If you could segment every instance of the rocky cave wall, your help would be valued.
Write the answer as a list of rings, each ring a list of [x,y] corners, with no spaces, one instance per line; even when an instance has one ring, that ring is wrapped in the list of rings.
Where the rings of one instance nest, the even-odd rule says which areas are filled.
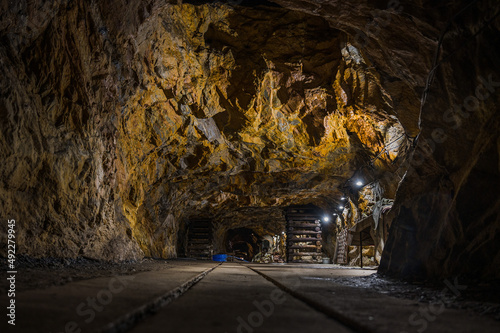
[[[445,277],[477,278],[500,279],[500,197],[497,192],[500,185],[500,128],[498,107],[500,100],[500,51],[492,46],[500,42],[499,28],[500,24],[498,3],[485,1],[476,3],[470,3],[466,10],[452,20],[442,39],[441,50],[436,62],[437,68],[432,74],[421,108],[421,132],[408,165],[408,171],[398,190],[396,202],[397,214],[384,254],[380,270],[389,274],[414,278],[428,278],[441,279]],[[454,13],[468,4],[462,3],[456,7]]]
[[[143,89],[138,89],[123,109],[120,127],[119,147],[126,177],[120,197],[124,200],[125,212],[142,247],[155,255],[165,255],[165,236],[170,237],[167,243],[174,244],[177,225],[167,223],[202,215],[222,225],[247,224],[246,220],[255,220],[261,209],[318,201],[327,206],[332,204],[338,194],[338,184],[371,156],[381,151],[384,144],[401,136],[403,129],[395,117],[390,115],[392,102],[381,86],[376,72],[367,70],[369,66],[356,49],[349,44],[341,33],[332,29],[323,21],[306,14],[270,7],[264,9],[244,8],[236,10],[226,6],[186,5],[165,7],[141,26],[141,32],[137,41],[139,55],[131,67],[138,66],[144,76]],[[393,162],[397,154],[397,148],[378,160],[380,169]],[[235,213],[239,207],[252,207],[243,218]]]
[[[39,8],[20,5],[8,8],[12,15],[3,17],[3,66],[9,75],[4,78],[3,121],[3,146],[9,163],[2,178],[7,180],[2,199],[6,216],[18,216],[20,232],[18,240],[24,252],[31,255],[87,256],[101,258],[128,258],[142,255],[164,257],[176,256],[176,239],[180,224],[190,218],[204,216],[213,219],[221,233],[231,227],[251,225],[275,232],[283,227],[281,207],[317,201],[327,208],[334,205],[340,183],[403,131],[392,111],[393,102],[380,83],[378,76],[344,34],[310,15],[278,8],[231,7],[218,4],[173,5],[157,2],[122,5],[118,2],[103,5],[72,1]],[[388,154],[379,159],[379,167],[393,163],[396,154]],[[242,217],[241,207],[250,207]]]
[[[495,1],[480,1],[450,25],[444,37],[433,82],[427,84],[441,33],[452,16],[466,5],[458,0],[446,4],[388,1],[274,1],[255,8],[248,0],[236,6],[206,2],[125,1],[89,2],[75,0],[0,4],[0,65],[4,74],[0,80],[0,146],[2,158],[0,200],[2,218],[17,218],[20,253],[38,256],[86,256],[102,259],[138,258],[142,256],[175,257],[178,231],[190,217],[212,217],[221,235],[231,228],[248,226],[274,232],[284,223],[277,216],[286,205],[313,203],[327,211],[334,212],[343,193],[348,192],[352,206],[346,222],[369,213],[384,200],[397,198],[391,211],[392,227],[379,271],[399,276],[441,277],[467,272],[481,276],[498,277],[499,243],[495,235],[500,225],[498,215],[498,125],[496,84],[473,112],[453,114],[445,111],[474,95],[483,78],[498,74],[498,55],[492,46],[498,39],[498,19],[483,25],[495,12]],[[345,186],[356,172],[371,184],[362,193]],[[421,109],[421,98],[426,85],[428,92]]]
[[[409,84],[420,98],[419,112],[415,113],[403,105],[399,118],[403,125],[408,114],[418,115],[419,134],[413,145],[415,149],[402,167],[406,172],[397,190],[396,200],[389,216],[393,221],[379,271],[391,275],[413,279],[440,279],[444,277],[499,278],[500,245],[498,241],[499,219],[499,197],[496,192],[500,184],[498,107],[500,79],[497,49],[491,47],[499,42],[499,7],[496,1],[450,1],[441,3],[396,1],[367,3],[361,0],[348,3],[323,1],[307,1],[299,3],[277,0],[280,5],[328,18],[331,26],[345,31],[354,37],[353,44],[363,49],[381,74],[381,81],[393,97],[398,95],[387,86],[387,81],[400,80]],[[405,127],[408,134],[414,133],[411,128]]]
[[[107,38],[107,31],[96,6],[91,6],[82,1],[78,2],[55,1],[15,2],[2,1],[0,11],[0,63],[2,74],[0,81],[0,146],[2,159],[0,197],[2,219],[15,219],[18,253],[36,256],[87,257],[120,260],[143,257],[142,251],[132,238],[132,230],[122,214],[116,186],[116,129],[113,120],[123,94],[116,65],[116,48]],[[6,224],[1,224],[2,245],[6,236]],[[2,249],[2,255],[6,255],[6,249]]]

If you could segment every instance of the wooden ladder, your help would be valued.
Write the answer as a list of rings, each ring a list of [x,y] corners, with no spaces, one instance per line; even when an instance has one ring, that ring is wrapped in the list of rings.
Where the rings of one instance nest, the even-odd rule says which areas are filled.
[[[188,237],[187,252],[187,256],[191,258],[202,259],[208,260],[211,259],[212,251],[212,225],[210,220],[206,219],[195,219],[189,221],[188,226]]]

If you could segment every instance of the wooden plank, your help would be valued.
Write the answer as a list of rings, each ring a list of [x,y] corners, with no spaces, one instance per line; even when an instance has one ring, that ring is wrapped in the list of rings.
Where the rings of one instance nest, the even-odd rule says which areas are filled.
[[[320,219],[316,218],[306,218],[298,217],[294,217],[292,218],[287,218],[286,221],[289,222],[296,222],[305,221],[315,223],[320,223],[321,221]]]
[[[207,239],[192,239],[188,241],[188,245],[190,243],[194,244],[194,243],[198,244],[203,243],[207,243],[211,242]]]
[[[297,235],[301,235],[318,234],[322,235],[322,232],[317,230],[313,230],[309,229],[310,230],[292,230],[287,232],[287,236],[288,234],[290,238],[291,237]]]
[[[316,220],[298,219],[289,219],[288,221],[287,219],[287,224],[292,225],[290,224],[303,223],[307,223],[320,225],[321,220]]]
[[[190,243],[192,244],[188,244],[188,250],[191,249],[203,249],[208,248],[213,244],[209,243]]]
[[[294,245],[292,246],[288,246],[289,251],[290,250],[297,249],[316,248],[319,246],[315,245]]]
[[[338,235],[337,233],[337,258],[336,263],[339,264],[347,264],[348,262],[348,254],[347,241],[348,233],[347,229],[343,229]]]
[[[297,214],[293,213],[295,214],[286,214],[286,218],[289,220],[301,219],[305,218],[307,219],[320,220],[321,218],[321,217],[315,214],[311,214],[303,213]]]
[[[204,244],[198,243],[194,243],[196,244],[188,244],[188,250],[191,249],[192,249],[209,248],[211,244],[209,243],[202,243]]]
[[[287,247],[291,250],[302,249],[309,249],[320,248],[324,245],[321,245],[321,242],[315,242],[320,244],[311,244],[297,245],[297,243],[290,243],[294,245],[290,245]]]
[[[209,229],[193,228],[189,229],[188,232],[189,234],[198,233],[203,233],[208,235],[211,234],[211,230]]]
[[[206,250],[192,250],[194,251],[189,251],[186,253],[189,257],[194,256],[202,255],[205,256],[210,256],[211,254],[211,252]]]
[[[307,241],[305,241],[302,239],[294,239],[292,240],[288,240],[289,244],[290,245],[292,244],[289,243],[303,242],[314,242],[315,240],[316,245],[321,245],[321,241],[316,239],[312,239]],[[307,244],[310,245],[312,244]]]
[[[293,253],[289,253],[289,256],[313,256],[317,257],[318,256],[322,256],[321,252],[297,252]]]
[[[311,252],[320,252],[322,247],[320,246],[310,246],[300,247],[296,246],[298,247],[290,248],[288,249],[288,253],[294,253],[295,250],[303,250]]]
[[[302,237],[304,238],[296,237],[290,237],[289,236],[288,241],[296,242],[300,242],[317,241],[321,241],[322,239],[320,234],[319,237]]]
[[[189,239],[199,239],[201,238],[206,239],[210,239],[211,237],[205,234],[196,234],[194,235],[190,235]]]
[[[288,224],[287,227],[288,228],[294,228],[293,230],[295,230],[295,228],[317,228],[321,228],[319,224],[305,223],[296,223],[292,224]]]
[[[288,252],[291,253],[295,250],[307,250],[312,251],[316,250],[317,251],[321,251],[322,246],[320,245],[316,245],[318,246],[302,246],[304,247],[297,246],[292,249],[289,249]]]
[[[288,234],[300,235],[313,234],[319,234],[323,233],[321,231],[311,230],[294,230],[292,231],[288,231]]]
[[[188,228],[209,228],[211,227],[211,223],[190,223],[188,226]]]

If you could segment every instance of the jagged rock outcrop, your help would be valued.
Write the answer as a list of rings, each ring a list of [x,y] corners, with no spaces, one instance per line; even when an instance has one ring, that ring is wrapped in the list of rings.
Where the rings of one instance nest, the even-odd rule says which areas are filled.
[[[401,137],[403,130],[396,118],[390,115],[392,101],[381,86],[376,72],[371,71],[359,51],[346,41],[344,36],[321,21],[306,14],[286,11],[280,8],[241,8],[237,10],[226,6],[201,6],[183,5],[166,7],[141,26],[142,32],[130,45],[140,45],[129,67],[141,69],[142,79],[136,92],[127,102],[118,117],[118,147],[123,165],[118,171],[125,176],[120,186],[124,210],[143,249],[157,255],[174,255],[165,252],[165,244],[175,244],[177,221],[201,214],[212,217],[217,221],[233,219],[238,222],[223,225],[246,224],[245,219],[252,220],[259,210],[317,201],[327,207],[338,200],[340,183],[352,175],[353,171],[381,150],[384,144]],[[392,154],[385,155],[378,161],[380,170],[396,158],[398,144]],[[246,217],[232,216],[241,207],[255,207],[246,211]]]

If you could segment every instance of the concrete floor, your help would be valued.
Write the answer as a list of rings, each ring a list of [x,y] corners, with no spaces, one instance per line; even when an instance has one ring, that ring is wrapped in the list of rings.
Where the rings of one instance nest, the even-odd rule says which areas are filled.
[[[279,265],[200,262],[174,262],[169,268],[135,274],[85,280],[47,288],[22,292],[17,295],[17,315],[15,327],[10,326],[0,332],[168,332],[233,332],[242,333],[265,332],[475,332],[500,332],[500,322],[465,310],[444,309],[437,305],[422,305],[414,301],[396,298],[362,288],[335,283],[334,279],[340,277],[346,278],[373,274],[375,270],[344,269],[331,265]]]

